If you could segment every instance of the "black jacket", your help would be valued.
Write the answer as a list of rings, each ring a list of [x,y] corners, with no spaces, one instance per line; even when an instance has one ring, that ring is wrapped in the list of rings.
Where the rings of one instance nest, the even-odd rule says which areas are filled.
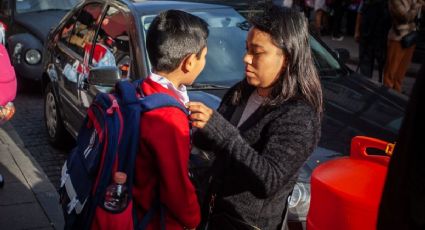
[[[423,107],[423,100],[425,97],[425,62],[423,62],[421,69],[416,78],[416,82],[411,93],[404,120],[401,127],[395,149],[391,158],[380,204],[377,225],[377,230],[396,229],[422,230],[425,229],[425,158],[423,141],[423,132],[425,128],[425,113]]]
[[[207,124],[201,131],[194,134],[194,142],[198,147],[210,150],[215,154],[215,161],[213,167],[216,181],[221,181],[217,187],[218,194],[214,209],[214,216],[227,215],[263,229],[276,229],[280,227],[285,209],[288,196],[291,192],[295,183],[298,171],[313,151],[318,142],[320,134],[320,119],[314,108],[302,100],[293,100],[274,107],[261,107],[244,122],[238,129],[236,126],[245,106],[250,93],[246,94],[242,99],[241,105],[237,106],[231,105],[231,99],[236,87],[233,87],[224,98],[217,112],[214,112]],[[214,229],[230,229],[221,222],[214,225]],[[234,229],[247,229],[241,226]]]

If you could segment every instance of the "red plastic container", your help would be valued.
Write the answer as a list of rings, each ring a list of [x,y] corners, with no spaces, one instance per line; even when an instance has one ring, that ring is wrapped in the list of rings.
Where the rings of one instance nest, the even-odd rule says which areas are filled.
[[[344,157],[326,162],[316,168],[313,173],[311,179],[311,200],[310,207],[307,219],[307,230],[363,230],[376,229],[376,224],[379,205],[386,176],[390,156],[385,156],[367,155],[367,148],[373,148],[385,150],[390,146],[388,142],[373,138],[359,136],[352,139],[350,157]]]

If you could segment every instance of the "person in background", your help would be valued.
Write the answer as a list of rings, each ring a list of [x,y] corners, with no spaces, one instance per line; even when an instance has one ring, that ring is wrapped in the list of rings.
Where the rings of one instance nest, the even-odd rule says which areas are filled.
[[[322,35],[322,31],[326,29],[327,25],[327,14],[329,10],[328,6],[326,4],[326,0],[315,0],[314,4],[315,20],[315,32],[320,36]]]
[[[304,4],[303,5],[303,9],[304,13],[308,20],[310,20],[311,17],[309,16],[312,16],[312,12],[314,12],[314,6],[315,0],[303,0]]]
[[[357,16],[354,38],[359,44],[359,62],[358,66],[361,74],[370,78],[372,78],[376,60],[378,67],[378,72],[380,83],[382,80],[382,75],[385,62],[387,43],[387,35],[391,25],[391,19],[389,13],[387,0],[363,0],[359,8]]]
[[[388,35],[388,43],[386,63],[384,69],[384,85],[401,93],[402,86],[402,82],[405,76],[407,69],[410,64],[416,44],[409,47],[402,47],[401,41],[403,37],[416,30],[415,20],[420,10],[425,4],[424,0],[388,0],[388,6],[392,21],[392,26]]]
[[[16,77],[13,66],[11,65],[9,56],[6,48],[3,44],[5,41],[5,29],[2,23],[0,21],[0,125],[6,122],[11,119],[15,112],[15,108],[12,102],[15,98],[17,89],[17,84]],[[1,173],[0,176],[0,188],[4,187],[4,179]]]
[[[308,22],[303,13],[292,9],[272,6],[261,15],[250,19],[251,25],[246,42],[246,52],[243,58],[245,65],[245,79],[233,86],[224,97],[218,111],[214,111],[200,102],[191,102],[186,105],[191,112],[192,125],[198,129],[194,134],[194,144],[214,156],[211,184],[203,210],[203,219],[207,220],[209,229],[279,229],[286,224],[285,220],[288,196],[292,192],[299,170],[316,147],[319,140],[322,111],[322,91],[318,75],[314,65],[309,42]]]
[[[15,112],[15,107],[13,101],[15,98],[17,90],[17,82],[15,72],[13,67],[11,64],[9,56],[6,48],[3,43],[5,40],[5,29],[0,22],[0,125],[6,122],[12,118]]]
[[[347,6],[347,0],[326,0],[328,8],[329,6],[330,11],[331,19],[330,17],[331,23],[331,32],[332,40],[337,41],[342,41],[344,38],[342,31],[342,28],[341,28],[345,10]]]
[[[425,62],[423,62],[421,69],[416,77],[416,81],[412,91],[393,154],[390,160],[387,176],[384,186],[378,214],[377,226],[377,230],[398,229],[421,230],[425,229],[425,157],[423,143],[423,130],[425,130],[425,114],[423,108],[423,100],[425,97]]]

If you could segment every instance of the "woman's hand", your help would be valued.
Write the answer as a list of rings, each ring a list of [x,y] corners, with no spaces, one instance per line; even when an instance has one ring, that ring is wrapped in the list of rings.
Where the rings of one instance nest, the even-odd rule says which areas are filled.
[[[213,110],[202,103],[200,102],[190,102],[186,104],[186,106],[191,113],[189,117],[192,122],[192,126],[196,127],[201,129],[205,127],[205,126],[209,120],[213,113]]]

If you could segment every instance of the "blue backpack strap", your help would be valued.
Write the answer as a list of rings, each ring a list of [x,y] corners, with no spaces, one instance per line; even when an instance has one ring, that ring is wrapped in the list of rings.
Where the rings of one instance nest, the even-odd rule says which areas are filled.
[[[163,93],[156,93],[148,96],[143,97],[141,100],[142,113],[150,111],[154,109],[165,107],[174,107],[178,108],[182,111],[187,115],[189,114],[189,113],[186,107],[175,98],[170,95]]]
[[[121,116],[118,103],[116,98],[106,93],[99,93],[92,104],[103,113],[104,120],[102,125],[104,134],[101,142],[103,143],[102,158],[99,167],[99,172],[97,180],[98,181],[97,186],[93,189],[94,193],[90,201],[86,218],[84,229],[89,229],[97,206],[103,202],[102,196],[104,193],[111,180],[112,176],[111,174],[115,160],[119,143],[118,140],[121,139],[120,134],[122,132],[123,124],[123,120],[119,117]]]
[[[133,124],[139,124],[140,120],[141,110],[139,99],[137,95],[135,85],[128,81],[121,81],[116,84],[115,88],[117,97],[120,102],[122,115],[123,113],[124,127],[125,127],[122,140],[120,144],[119,153],[119,171],[124,171],[127,175],[127,186],[130,192],[133,184],[134,172],[134,167],[137,151],[138,153],[139,133],[139,126]],[[129,193],[131,199],[132,195],[133,194]]]
[[[126,105],[129,104],[133,103],[137,103],[139,98],[137,96],[137,83],[132,83],[127,80],[123,80],[116,83],[115,88],[116,95],[118,95],[118,98],[121,99],[122,103]]]

